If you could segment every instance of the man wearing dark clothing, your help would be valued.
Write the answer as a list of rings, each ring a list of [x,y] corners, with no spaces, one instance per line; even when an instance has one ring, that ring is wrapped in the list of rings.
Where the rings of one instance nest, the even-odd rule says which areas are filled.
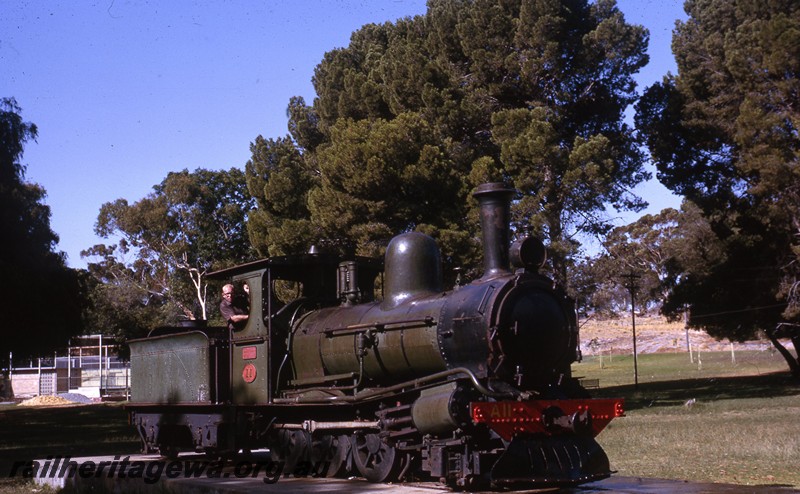
[[[222,290],[222,300],[219,309],[230,330],[238,330],[243,328],[248,318],[247,312],[233,303],[234,286],[231,284],[226,284]]]

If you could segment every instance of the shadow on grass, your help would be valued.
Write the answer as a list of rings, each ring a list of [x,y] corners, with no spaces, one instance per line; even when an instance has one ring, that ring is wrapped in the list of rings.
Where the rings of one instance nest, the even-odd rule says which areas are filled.
[[[691,399],[707,402],[730,399],[769,398],[800,395],[800,383],[792,378],[788,372],[775,373],[753,376],[721,377],[640,383],[638,389],[631,385],[616,386],[599,389],[592,394],[596,397],[622,397],[626,400],[625,405],[626,411],[645,408],[682,405]]]
[[[123,455],[137,453],[140,448],[135,429],[128,424],[125,409],[119,405],[98,404],[91,405],[56,407],[38,407],[34,408],[12,407],[0,409],[0,478],[9,476],[14,463],[47,458],[48,456],[75,457],[97,455]]]

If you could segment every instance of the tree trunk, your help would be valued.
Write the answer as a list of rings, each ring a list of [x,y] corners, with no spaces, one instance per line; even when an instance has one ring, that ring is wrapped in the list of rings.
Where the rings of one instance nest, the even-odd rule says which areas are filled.
[[[790,351],[779,341],[774,331],[768,331],[767,333],[770,340],[774,346],[781,354],[787,362],[792,375],[796,380],[800,380],[800,349],[797,348],[800,346],[800,335],[792,337],[791,339],[795,348],[795,351],[798,357],[793,356]]]

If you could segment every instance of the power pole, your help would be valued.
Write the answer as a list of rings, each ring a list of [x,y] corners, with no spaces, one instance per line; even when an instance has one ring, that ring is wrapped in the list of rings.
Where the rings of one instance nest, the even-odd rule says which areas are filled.
[[[689,354],[690,359],[690,363],[694,363],[691,346],[689,332],[689,328],[688,317],[689,311],[688,306],[684,306],[683,318],[684,322],[684,326],[686,338],[686,344],[687,350]]]
[[[631,298],[631,313],[632,321],[633,343],[634,371],[634,386],[638,391],[638,360],[636,335],[635,316],[635,293],[638,288],[637,280],[642,277],[632,272],[621,277],[626,279],[624,285],[629,291]]]

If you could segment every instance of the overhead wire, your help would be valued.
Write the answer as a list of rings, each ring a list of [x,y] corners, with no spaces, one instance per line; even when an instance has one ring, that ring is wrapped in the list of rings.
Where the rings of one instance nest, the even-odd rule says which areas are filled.
[[[788,304],[784,303],[776,304],[765,306],[756,307],[744,309],[733,310],[729,311],[724,311],[715,313],[696,315],[691,315],[692,319],[704,318],[739,313],[749,312],[780,307],[784,307]]]

